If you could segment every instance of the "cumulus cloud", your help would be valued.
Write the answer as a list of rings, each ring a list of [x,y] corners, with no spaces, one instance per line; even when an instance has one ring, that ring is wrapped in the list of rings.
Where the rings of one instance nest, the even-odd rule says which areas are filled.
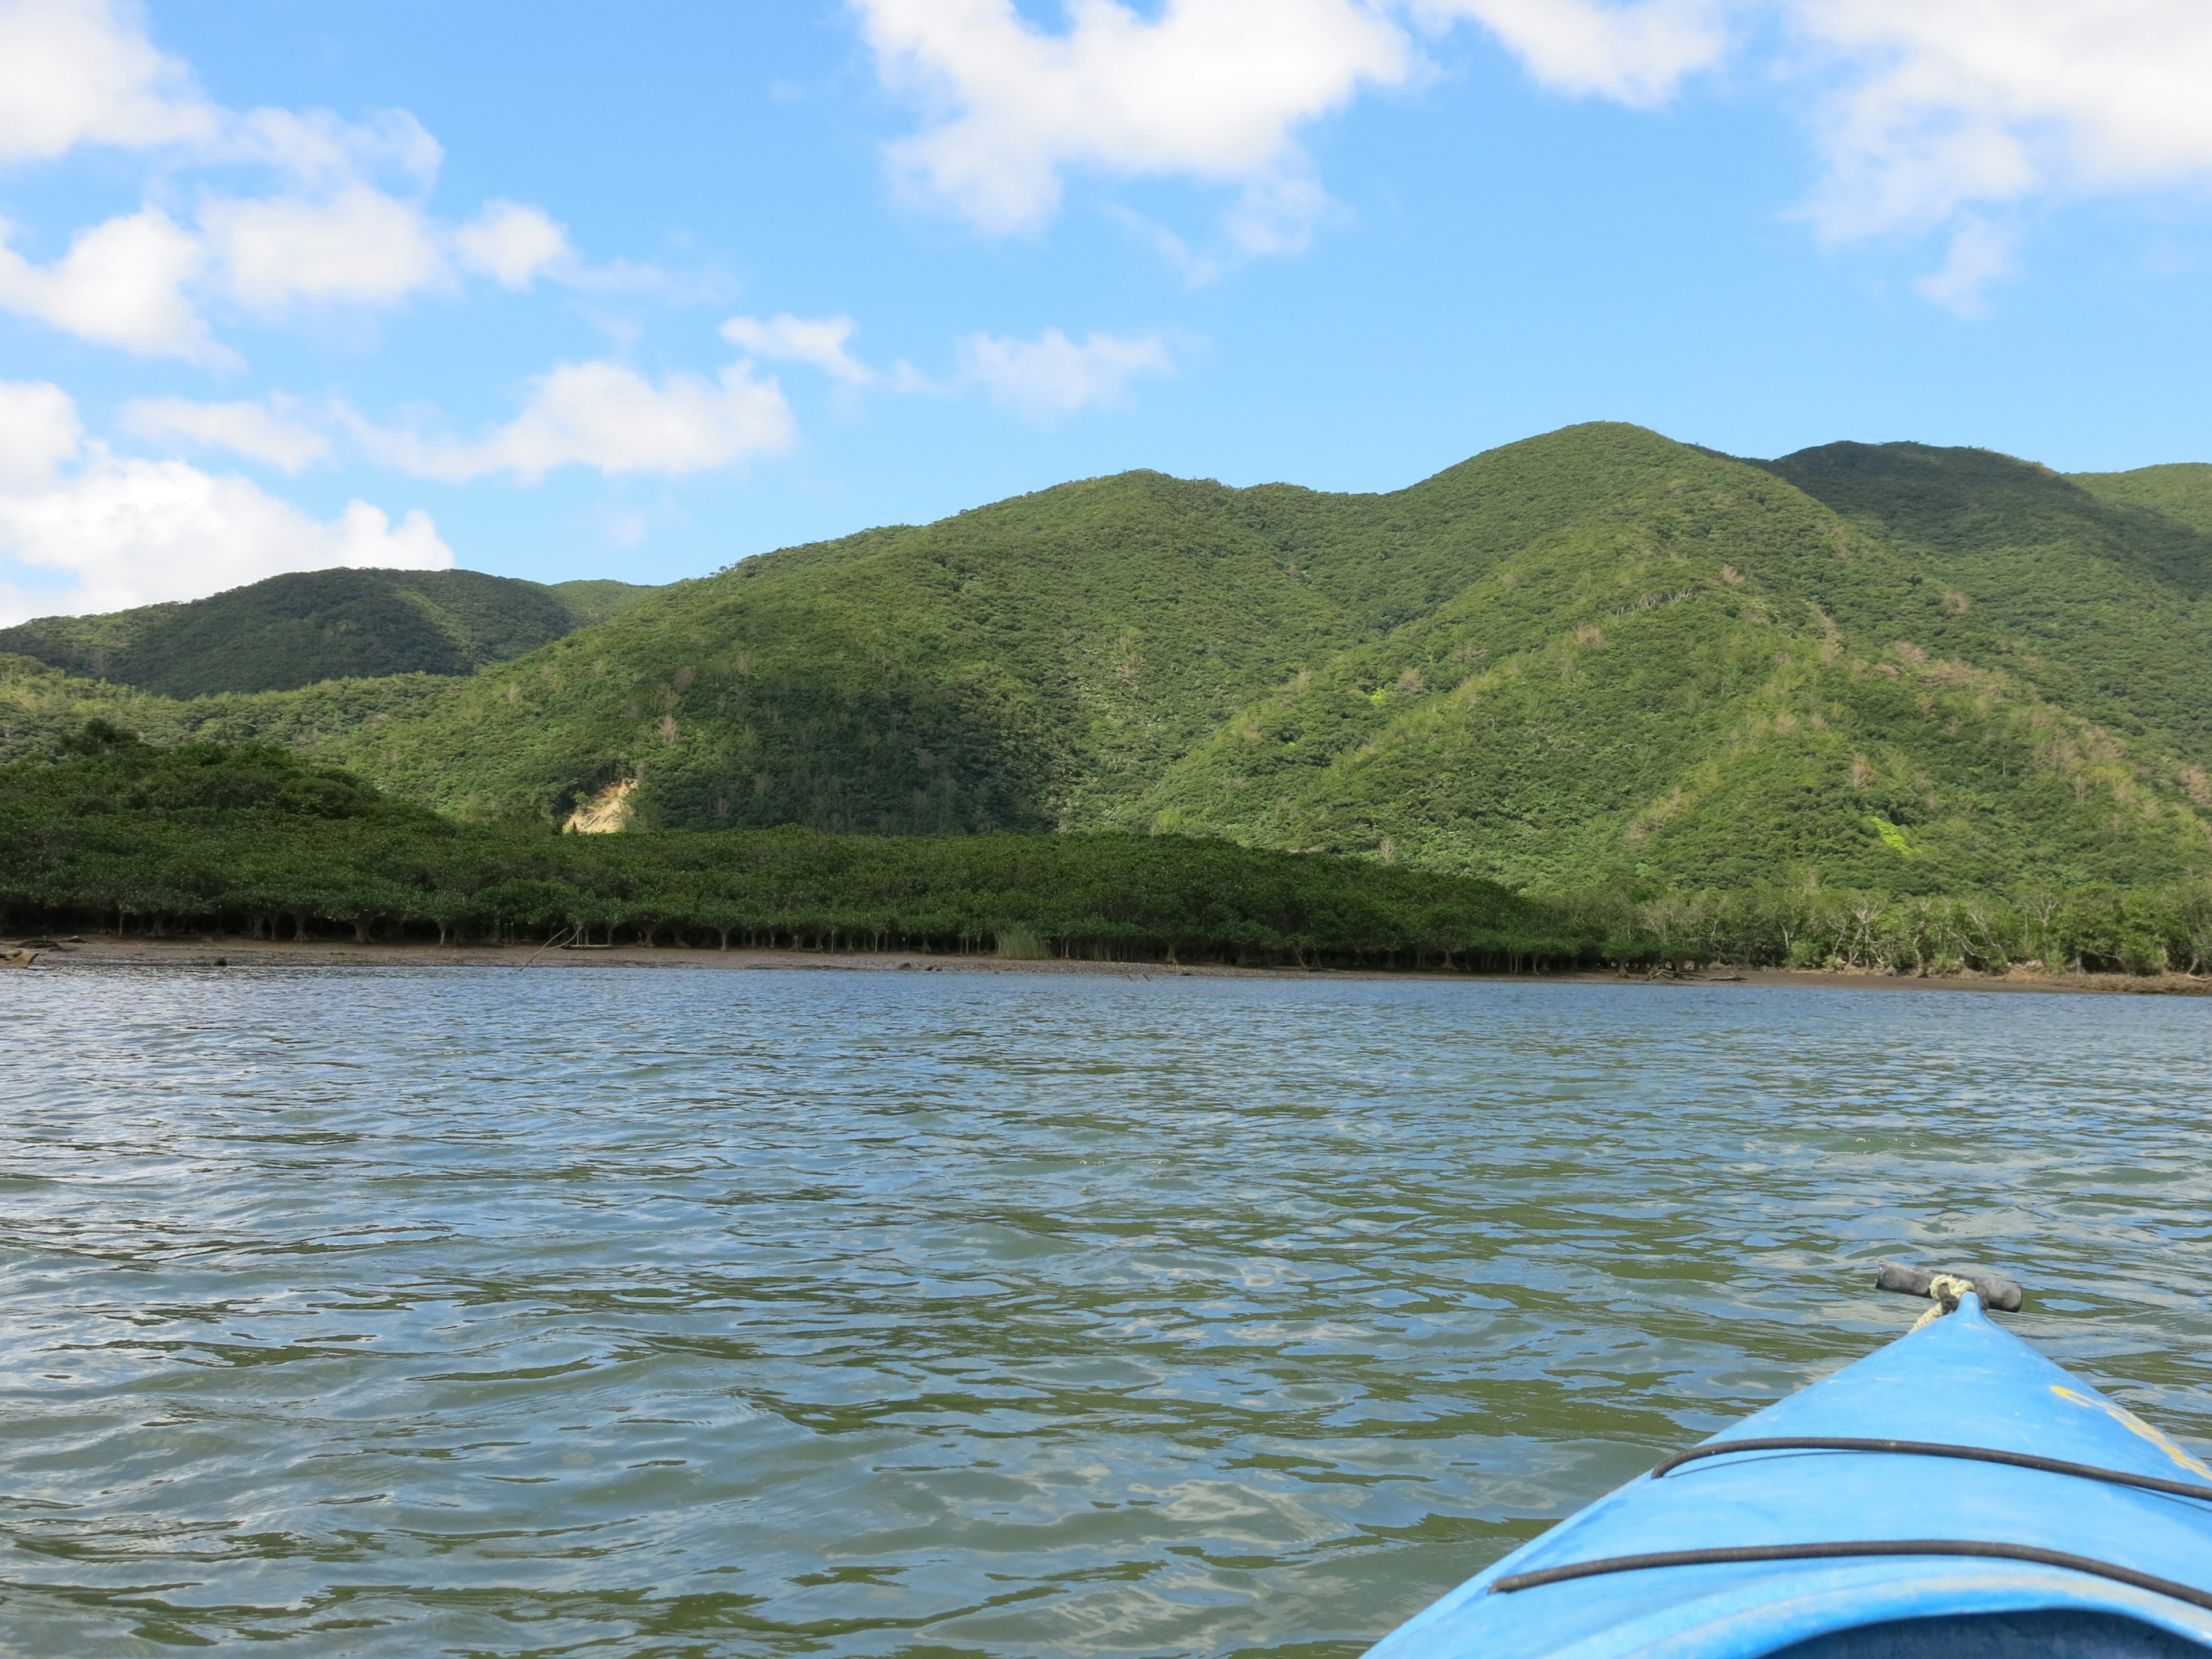
[[[178,441],[204,447],[223,449],[293,474],[331,455],[331,446],[326,434],[264,404],[239,401],[204,404],[176,396],[132,399],[122,410],[123,425],[136,435],[155,441]]]
[[[845,315],[809,320],[785,313],[766,320],[745,316],[732,318],[720,326],[722,337],[755,355],[774,360],[799,362],[816,367],[841,382],[857,386],[874,380],[874,372],[848,352],[847,343],[857,330],[853,319]]]
[[[1412,71],[1415,58],[1405,32],[1363,0],[1171,0],[1152,19],[1114,0],[1085,0],[1062,33],[1040,29],[1022,18],[1010,0],[855,0],[885,82],[919,98],[932,112],[930,125],[892,149],[894,169],[910,187],[948,204],[983,231],[1002,234],[1040,226],[1059,205],[1063,168],[1083,166],[1123,176],[1182,175],[1239,187],[1247,193],[1241,228],[1273,251],[1302,240],[1299,225],[1279,212],[1285,202],[1310,211],[1309,164],[1293,134],[1298,126],[1346,104],[1362,86],[1398,84]]]
[[[383,428],[348,415],[354,434],[375,460],[418,476],[458,482],[501,472],[529,483],[562,466],[581,465],[606,473],[678,473],[722,468],[757,455],[781,453],[794,441],[794,424],[789,406],[775,380],[757,379],[748,362],[731,364],[712,380],[692,374],[670,374],[657,385],[626,365],[599,361],[561,365],[532,381],[523,409],[514,420],[468,441]]]
[[[59,386],[45,382],[0,382],[0,483],[46,479],[80,450],[82,427],[75,404]]]
[[[1328,202],[1297,132],[1370,88],[1404,85],[1423,67],[1416,31],[1435,33],[1470,18],[1488,27],[1546,85],[1645,106],[1664,100],[1686,76],[1718,60],[1729,43],[1715,0],[1170,0],[1151,17],[1117,0],[1083,0],[1057,33],[1024,21],[1010,0],[854,0],[886,86],[915,97],[929,113],[924,130],[892,147],[893,169],[910,189],[945,204],[987,234],[1034,229],[1057,209],[1066,170],[1085,167],[1118,176],[1182,176],[1237,190],[1224,228],[1246,253],[1289,253],[1304,246]]]
[[[992,398],[1032,421],[1047,424],[1087,409],[1124,405],[1129,401],[1128,383],[1141,374],[1172,374],[1174,366],[1166,345],[1157,334],[1117,336],[1094,332],[1078,343],[1057,329],[1048,329],[1036,339],[1025,341],[976,332],[957,342],[960,380],[984,387]]]
[[[1415,12],[1433,27],[1464,16],[1486,26],[1540,83],[1572,94],[1601,96],[1636,106],[1650,106],[1671,96],[1687,76],[1712,65],[1729,50],[1729,36],[1717,0],[1634,0],[1633,4],[1599,3],[1597,0],[1422,0]]]
[[[2201,0],[1168,0],[1149,15],[1121,0],[1079,0],[1057,29],[1026,20],[1010,0],[852,0],[885,85],[921,105],[922,125],[890,153],[900,180],[991,234],[1034,228],[1054,213],[1068,173],[1180,177],[1236,191],[1224,227],[1244,253],[1293,252],[1306,241],[1328,199],[1298,135],[1364,91],[1404,86],[1422,75],[1425,41],[1470,21],[1491,33],[1541,85],[1644,107],[1674,96],[1689,76],[1757,48],[1756,67],[1806,115],[1818,170],[1806,212],[1822,234],[1838,240],[1902,231],[1954,233],[1950,261],[1921,286],[1939,304],[1982,289],[1996,270],[1978,210],[2038,198],[2205,185],[2212,173],[2212,8]],[[1164,234],[1157,238],[1201,277],[1218,270]]]
[[[7,0],[0,5],[0,161],[52,160],[85,143],[137,149],[211,139],[222,126],[221,112],[195,88],[186,66],[159,52],[146,40],[134,11],[111,0]]]
[[[565,228],[536,207],[501,200],[489,204],[475,220],[459,228],[453,234],[457,253],[464,268],[489,276],[508,289],[527,289],[538,275],[574,261]]]
[[[210,367],[235,363],[235,356],[216,341],[183,292],[183,284],[203,269],[206,255],[198,240],[161,211],[151,209],[107,221],[79,234],[64,256],[47,265],[34,264],[9,246],[15,228],[0,221],[0,308],[90,340],[145,356],[173,356]]]
[[[192,213],[163,204],[82,230],[66,255],[41,265],[7,245],[9,228],[0,225],[0,308],[94,342],[210,365],[235,366],[236,356],[216,342],[202,312],[212,303],[265,314],[326,305],[391,306],[418,293],[455,289],[464,270],[519,289],[544,273],[595,287],[635,286],[656,273],[588,270],[572,255],[564,229],[536,207],[497,200],[458,227],[440,222],[424,205],[443,157],[436,140],[404,111],[353,123],[327,112],[261,108],[235,112],[209,101],[194,86],[186,67],[150,45],[138,9],[118,0],[0,0],[0,162],[52,160],[83,143],[166,151],[159,162],[166,175],[188,167],[264,167],[276,176],[268,194],[204,193]]]
[[[448,270],[421,210],[364,184],[353,183],[321,199],[297,197],[210,201],[199,216],[228,294],[251,308],[272,311],[298,301],[389,303],[448,279]]]
[[[410,511],[397,526],[378,507],[354,500],[332,520],[319,520],[242,477],[215,476],[185,464],[118,457],[100,444],[82,441],[75,405],[58,388],[42,383],[0,384],[0,620],[13,621],[34,614],[96,612],[204,594],[285,572],[343,565],[414,568],[450,568],[453,557],[427,515]]]
[[[1794,0],[1796,27],[1831,67],[1835,81],[1820,124],[1827,173],[1814,205],[1820,228],[1836,237],[1943,222],[1964,208],[2054,191],[2080,193],[2205,183],[2212,172],[2212,9],[2197,0]]]

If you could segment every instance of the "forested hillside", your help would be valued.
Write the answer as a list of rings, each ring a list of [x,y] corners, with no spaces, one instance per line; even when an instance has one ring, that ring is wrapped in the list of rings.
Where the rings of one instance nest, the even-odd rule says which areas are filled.
[[[430,572],[343,568],[281,575],[196,601],[94,616],[45,617],[0,630],[0,653],[23,655],[64,671],[174,698],[289,690],[329,680],[414,673],[459,676],[525,653],[574,630],[614,616],[647,590],[619,582],[586,580],[551,586],[460,570]]]
[[[2149,466],[2123,472],[2069,474],[2070,481],[2107,501],[2153,508],[2204,532],[2212,532],[2212,463],[2185,463]]]
[[[1332,851],[1546,890],[1814,883],[1901,893],[1992,890],[2020,883],[2168,883],[2212,870],[2210,536],[2196,519],[2197,471],[2169,467],[2075,480],[1985,451],[1837,444],[1763,464],[1724,458],[1631,427],[1598,423],[1510,445],[1387,495],[1328,495],[1280,484],[1242,490],[1142,472],[1072,483],[918,527],[894,527],[748,560],[718,575],[651,592],[621,614],[464,678],[349,680],[305,691],[175,702],[24,670],[0,693],[0,746],[26,755],[94,712],[167,739],[264,738],[350,768],[398,796],[472,818],[704,830],[802,826],[889,835],[1125,830],[1220,837],[1256,847]]]
[[[2212,617],[2203,603],[2212,588],[2212,537],[2168,513],[2084,489],[2044,468],[1982,450],[1836,444],[1787,457],[1767,465],[1863,531],[1900,550],[1923,579],[1952,596],[1920,639],[1930,649],[2003,665],[2074,712],[2133,737],[2151,736],[2200,762],[2212,760]],[[1846,608],[1838,614],[1845,627],[1871,620]]]
[[[270,938],[425,936],[447,939],[776,945],[993,951],[1012,957],[1072,952],[1093,957],[1492,967],[1570,964],[1595,952],[1601,930],[1489,884],[1344,860],[1305,858],[1189,838],[1120,835],[866,838],[805,830],[563,837],[544,825],[464,823],[388,799],[346,773],[308,766],[272,745],[153,747],[95,720],[70,736],[61,762],[0,766],[0,921],[143,932],[214,927]]]

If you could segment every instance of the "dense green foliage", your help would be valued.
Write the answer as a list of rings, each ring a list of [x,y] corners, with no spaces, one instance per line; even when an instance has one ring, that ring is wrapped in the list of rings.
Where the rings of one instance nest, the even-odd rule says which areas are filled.
[[[2007,895],[1899,896],[1881,891],[1765,884],[1734,891],[1673,891],[1638,902],[1614,894],[1581,894],[1559,902],[1556,912],[1565,927],[1601,937],[1602,958],[1627,964],[1719,963],[1941,975],[1968,971],[2000,975],[2017,968],[2057,972],[2212,974],[2212,880],[2197,879],[2149,889],[2095,884],[2070,887],[2027,882]]]
[[[2046,471],[1972,452],[1926,452],[1952,498],[1983,492],[2014,536],[1940,534],[1960,514],[1886,451],[1845,446],[1757,468],[1621,426],[1586,426],[1492,452],[1395,495],[1341,498],[1279,486],[1241,491],[1141,473],[1066,486],[944,520],[769,556],[657,594],[615,621],[487,673],[332,752],[398,793],[470,815],[554,821],[613,786],[638,824],[710,829],[794,823],[884,834],[1106,827],[1221,836],[1248,844],[1345,852],[1554,890],[1590,884],[1729,885],[1799,871],[1837,884],[1904,891],[1989,890],[2030,872],[2059,882],[2179,880],[2212,864],[2202,806],[2212,733],[2199,602],[2212,542],[2165,516],[2102,501]]]
[[[1280,690],[1176,766],[1149,800],[1157,823],[1280,845],[1366,850],[1553,890],[1589,884],[1734,886],[1794,872],[1834,884],[1915,892],[1995,889],[2030,872],[2060,882],[2171,880],[2212,866],[2184,763],[2141,755],[2042,698],[2000,647],[1957,624],[1973,607],[1888,546],[1855,533],[1814,501],[1748,467],[1653,441],[1613,477],[1632,483],[1615,506],[1517,549],[1452,602]]]
[[[1931,618],[1911,637],[1931,652],[2006,669],[2072,712],[2131,738],[2149,738],[2201,766],[2212,759],[2212,535],[2159,511],[2093,493],[2045,469],[1984,450],[1836,444],[1771,462],[1771,470],[1908,556],[1928,584],[1955,596],[1941,618]],[[1837,614],[1847,630],[1864,619],[1845,605]]]
[[[213,927],[266,937],[614,943],[755,944],[836,949],[913,948],[1129,960],[1517,969],[1741,963],[1945,973],[2033,963],[2141,972],[2212,968],[2212,881],[2151,890],[2027,885],[2006,898],[1896,897],[1884,893],[1762,884],[1732,894],[1673,891],[1644,902],[1599,892],[1545,902],[1491,884],[1363,860],[1245,849],[1221,841],[1121,834],[870,837],[799,830],[562,836],[539,826],[459,823],[388,799],[345,772],[308,765],[274,745],[150,747],[98,720],[65,738],[64,760],[0,767],[0,912],[21,925],[109,927],[155,933]]]
[[[331,569],[281,575],[196,601],[91,617],[42,618],[0,630],[0,653],[20,654],[70,672],[175,698],[289,690],[328,680],[415,673],[459,676],[521,655],[578,629],[618,613],[647,590],[613,581],[580,581],[554,586],[473,572]]]
[[[337,926],[358,937],[673,940],[872,948],[915,947],[1144,959],[1360,962],[1500,966],[1574,959],[1590,945],[1542,907],[1487,884],[1342,860],[1246,850],[1218,842],[1123,835],[868,838],[793,829],[730,835],[562,836],[538,826],[460,823],[386,799],[346,773],[307,766],[275,746],[153,748],[98,722],[69,739],[70,759],[0,768],[0,905],[19,921],[158,931],[203,927],[305,937]]]
[[[2124,472],[2069,474],[2071,481],[2106,501],[2150,508],[2202,532],[2212,533],[2212,463],[2184,463],[2150,466]]]
[[[573,627],[579,628],[592,625],[622,613],[654,591],[651,586],[605,579],[579,579],[550,585],[549,591],[559,598],[568,611]]]
[[[1506,447],[1388,495],[1328,495],[1279,484],[1243,490],[1144,472],[1076,483],[943,520],[772,554],[647,594],[610,619],[466,678],[343,680],[296,692],[166,702],[0,665],[0,754],[45,754],[73,723],[100,713],[161,740],[275,741],[372,780],[389,794],[477,821],[557,826],[575,814],[638,830],[808,829],[883,836],[1119,830],[1203,836],[1498,881],[1522,891],[1736,890],[1763,883],[1921,896],[2185,883],[2212,869],[2212,537],[2184,510],[2197,475],[2172,467],[2079,481],[1984,451],[1839,444],[1758,465],[1597,423]]]
[[[164,747],[186,742],[278,744],[302,756],[313,757],[377,731],[395,715],[441,698],[454,682],[427,674],[324,682],[289,692],[221,695],[185,701],[167,699],[99,680],[76,678],[24,657],[0,657],[0,763],[55,757],[63,751],[65,736],[92,719],[114,722]]]

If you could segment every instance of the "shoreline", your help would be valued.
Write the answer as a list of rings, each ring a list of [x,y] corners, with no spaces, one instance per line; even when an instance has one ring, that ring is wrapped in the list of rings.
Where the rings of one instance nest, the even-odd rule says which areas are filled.
[[[2003,976],[1973,974],[1919,976],[1872,970],[1720,968],[1687,975],[1651,975],[1603,971],[1486,974],[1433,969],[1371,969],[1007,958],[985,954],[947,956],[913,952],[835,952],[758,948],[707,949],[679,945],[596,948],[261,940],[212,935],[160,939],[75,935],[35,949],[31,971],[77,967],[125,966],[159,968],[411,966],[544,969],[594,964],[646,968],[740,970],[1068,974],[1146,978],[1176,976],[1273,980],[1406,980],[1522,984],[1636,985],[1661,989],[1701,986],[2052,994],[2212,996],[2212,981],[2183,975],[2054,974],[2016,969]],[[0,940],[0,958],[27,941]]]

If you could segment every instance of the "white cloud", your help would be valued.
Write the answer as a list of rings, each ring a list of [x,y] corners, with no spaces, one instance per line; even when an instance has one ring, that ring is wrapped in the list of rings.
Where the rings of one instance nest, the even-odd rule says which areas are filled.
[[[74,403],[58,386],[44,382],[0,382],[0,481],[45,480],[79,451],[82,426]]]
[[[514,420],[473,441],[434,437],[379,428],[352,416],[349,422],[374,459],[419,476],[459,482],[502,471],[531,483],[562,465],[583,465],[607,473],[646,472],[676,473],[718,469],[759,454],[781,453],[793,441],[795,422],[776,381],[758,380],[745,362],[727,366],[714,380],[682,373],[668,375],[657,386],[633,369],[607,361],[562,365],[532,381],[524,409]]]
[[[501,200],[489,204],[475,220],[457,228],[453,236],[460,262],[466,269],[489,276],[508,289],[523,289],[546,270],[574,262],[565,228],[538,208]]]
[[[212,137],[221,125],[220,112],[194,88],[185,66],[160,52],[146,40],[133,8],[107,0],[0,0],[0,162],[54,159],[88,142],[137,149]]]
[[[0,162],[52,160],[83,143],[163,149],[161,179],[189,167],[261,166],[277,175],[270,194],[209,193],[190,217],[171,206],[177,191],[162,183],[143,210],[81,231],[66,256],[40,266],[6,246],[9,228],[0,224],[0,307],[98,343],[216,366],[236,366],[236,356],[216,342],[201,309],[226,301],[263,314],[316,304],[391,305],[421,292],[456,287],[456,264],[516,289],[548,272],[587,287],[635,287],[659,278],[657,272],[585,270],[573,257],[563,229],[538,208],[496,200],[465,225],[441,225],[422,205],[443,159],[440,145],[411,114],[396,110],[356,123],[324,111],[226,110],[203,97],[185,66],[149,43],[139,9],[126,0],[0,0]]]
[[[925,124],[890,152],[901,180],[992,234],[1034,228],[1052,216],[1068,172],[1182,177],[1237,191],[1225,228],[1243,253],[1293,252],[1305,243],[1328,199],[1297,137],[1305,126],[1367,90],[1406,85],[1423,72],[1420,38],[1470,21],[1488,30],[1541,85],[1649,107],[1735,52],[1747,53],[1808,121],[1820,169],[1807,215],[1831,240],[1944,229],[1956,234],[1951,261],[1922,286],[1937,303],[1953,304],[1999,273],[1976,210],[2039,198],[2203,186],[2212,179],[2212,4],[2204,0],[1166,0],[1150,14],[1121,0],[1072,0],[1058,29],[1026,21],[1011,0],[852,0],[885,85],[919,101]],[[1218,274],[1220,264],[1146,227],[1196,281]]]
[[[1627,4],[1601,3],[1599,0],[1420,0],[1416,12],[1434,27],[1462,15],[1484,23],[1519,58],[1533,78],[1555,89],[1579,95],[1599,95],[1638,106],[1651,106],[1671,96],[1686,76],[1714,64],[1731,44],[1718,0],[1638,0]]]
[[[164,214],[150,209],[101,223],[79,234],[64,256],[49,266],[34,265],[6,245],[14,228],[0,221],[0,307],[92,341],[146,356],[169,356],[213,367],[235,362],[234,356],[216,342],[183,292],[183,286],[205,263],[199,240]]]
[[[1294,129],[1347,102],[1363,85],[1395,85],[1412,73],[1415,58],[1406,33],[1364,0],[1170,0],[1152,19],[1113,0],[1083,0],[1064,33],[1047,33],[1023,20],[1010,0],[854,0],[885,82],[921,98],[936,118],[926,130],[893,147],[894,168],[910,186],[945,202],[984,232],[1001,234],[1038,227],[1057,209],[1063,168],[1083,166],[1123,176],[1182,175],[1243,188],[1247,200],[1233,233],[1256,238],[1257,251],[1275,251],[1303,241],[1301,221],[1318,198]]]
[[[774,360],[801,362],[817,367],[836,380],[849,385],[868,385],[874,378],[873,371],[848,352],[847,344],[858,326],[848,315],[808,319],[786,313],[767,319],[742,316],[729,319],[719,331],[725,339],[755,355]]]
[[[299,301],[389,303],[451,279],[447,267],[420,209],[356,181],[321,199],[298,197],[212,200],[203,207],[200,218],[228,294],[250,307],[273,311]]]
[[[1170,0],[1150,18],[1117,0],[1079,0],[1057,33],[1024,21],[1010,0],[854,0],[885,84],[915,96],[930,112],[930,125],[891,149],[902,180],[993,234],[1036,228],[1057,209],[1065,171],[1081,167],[1123,176],[1182,176],[1237,189],[1224,227],[1246,254],[1291,253],[1306,245],[1328,200],[1296,136],[1301,127],[1346,105],[1363,88],[1403,85],[1422,70],[1421,52],[1401,17],[1433,33],[1467,18],[1484,23],[1547,86],[1648,106],[1669,96],[1684,76],[1717,60],[1729,45],[1716,0]]]
[[[258,161],[278,171],[303,188],[327,191],[340,188],[363,177],[396,173],[416,189],[427,190],[434,181],[444,156],[441,146],[412,114],[401,109],[382,112],[366,123],[349,122],[327,111],[300,112],[263,106],[238,116],[226,112],[222,139],[209,149],[218,159]]]
[[[201,403],[177,396],[132,399],[122,410],[123,425],[137,435],[153,441],[180,441],[198,446],[227,450],[294,474],[331,454],[331,442],[323,433],[273,410],[266,404],[247,402]]]
[[[395,526],[384,512],[356,499],[333,520],[320,521],[240,477],[216,477],[182,463],[115,457],[103,445],[81,442],[74,404],[50,384],[0,384],[0,458],[12,462],[13,478],[0,486],[0,621],[37,614],[95,612],[204,594],[288,571],[345,566],[450,568],[453,557],[427,515],[411,511]],[[66,587],[23,586],[7,580],[10,566],[16,575],[60,572],[72,580]]]
[[[1917,280],[1913,287],[1923,297],[1966,319],[1978,317],[1987,310],[1987,286],[2014,274],[2011,237],[1982,220],[1968,219],[1954,231],[1947,258],[1941,267]]]
[[[2044,193],[2127,191],[2207,182],[2212,173],[2212,8],[2197,0],[1792,0],[1797,27],[1838,79],[1820,130],[1828,173],[1814,204],[1817,223],[1834,237],[1942,223],[1965,208]]]
[[[1048,329],[1035,341],[1024,341],[976,333],[956,343],[961,380],[984,386],[993,398],[1033,421],[1045,424],[1088,408],[1121,405],[1128,401],[1127,384],[1139,374],[1172,374],[1174,366],[1166,345],[1158,335],[1115,336],[1094,332],[1079,343],[1057,329]]]

